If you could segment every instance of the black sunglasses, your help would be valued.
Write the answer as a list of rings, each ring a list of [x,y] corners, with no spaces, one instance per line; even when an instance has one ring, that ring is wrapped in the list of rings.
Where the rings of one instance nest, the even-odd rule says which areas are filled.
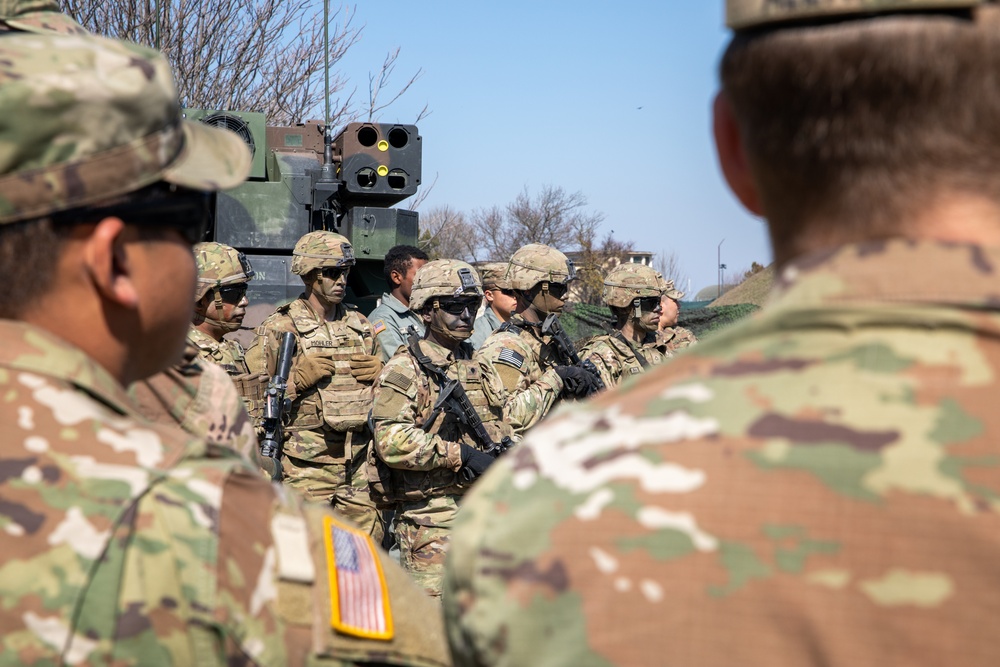
[[[652,311],[660,306],[660,297],[644,297],[639,299],[641,309],[645,311]]]
[[[326,267],[321,270],[322,275],[332,281],[336,282],[343,276],[347,275],[350,271],[350,267]]]
[[[211,194],[194,190],[158,188],[148,199],[104,206],[85,207],[57,214],[52,219],[57,223],[80,223],[100,220],[107,217],[117,217],[129,224],[133,224],[142,230],[154,228],[165,228],[174,229],[191,245],[205,240],[212,219]]]
[[[238,305],[246,295],[248,290],[248,285],[244,283],[240,284],[223,286],[218,288],[220,299],[227,304]]]
[[[548,292],[556,299],[562,299],[568,291],[568,283],[549,282]]]
[[[438,301],[439,308],[444,311],[452,315],[460,316],[467,310],[471,313],[475,313],[479,309],[481,302],[480,298],[468,299],[442,299]]]

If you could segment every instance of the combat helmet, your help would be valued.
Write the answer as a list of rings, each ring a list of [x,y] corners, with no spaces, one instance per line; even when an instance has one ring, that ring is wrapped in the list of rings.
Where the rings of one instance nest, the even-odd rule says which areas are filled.
[[[726,0],[726,25],[735,30],[751,29],[769,25],[798,21],[808,21],[830,17],[904,12],[916,10],[949,10],[965,8],[986,4],[987,0],[787,0],[780,2],[769,0]]]
[[[198,270],[198,277],[195,301],[201,300],[211,289],[220,287],[224,285],[249,282],[255,275],[250,263],[245,254],[227,245],[215,242],[204,242],[196,244],[193,248]]]
[[[672,279],[666,281],[666,287],[663,293],[670,298],[676,301],[680,301],[685,295],[685,293],[677,289],[676,289],[674,281]]]
[[[355,262],[352,246],[346,237],[329,231],[315,231],[306,234],[298,240],[293,249],[291,269],[296,275],[303,276],[313,270],[329,267],[349,267],[354,266]]]
[[[510,288],[517,290],[529,290],[541,282],[566,283],[576,278],[575,268],[572,261],[568,259],[566,255],[554,248],[541,244],[528,244],[517,250],[510,259],[505,276],[506,280],[510,282]]]
[[[477,268],[482,280],[483,290],[492,289],[511,289],[510,283],[506,276],[508,264],[505,262],[488,262],[477,265]]]
[[[642,264],[628,263],[622,263],[611,270],[606,276],[602,295],[605,302],[608,306],[623,307],[633,306],[635,300],[648,297],[660,297],[668,289],[668,283],[659,272],[651,267]],[[669,287],[672,288],[672,281]]]
[[[483,296],[482,284],[478,275],[471,265],[459,260],[434,260],[423,265],[416,272],[409,301],[410,310],[418,311],[424,307],[430,298],[436,297]]]

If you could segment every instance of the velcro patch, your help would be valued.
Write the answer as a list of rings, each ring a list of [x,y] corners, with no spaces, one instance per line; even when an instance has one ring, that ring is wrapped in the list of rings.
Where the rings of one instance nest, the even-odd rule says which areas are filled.
[[[315,572],[309,546],[308,533],[305,521],[302,517],[279,513],[272,518],[271,525],[272,534],[277,551],[279,572],[280,578],[284,580],[305,583],[312,583],[315,579]]]
[[[388,384],[398,389],[404,393],[408,393],[414,382],[412,378],[403,374],[396,370],[391,370],[383,377],[381,382],[383,385]]]
[[[631,367],[629,370],[630,374],[637,374],[641,373],[641,369],[637,367]]]
[[[307,340],[302,342],[305,348],[333,348],[337,347],[337,343],[332,340]]]
[[[525,357],[515,351],[508,348],[501,348],[497,360],[498,363],[502,363],[513,367],[519,370],[522,368],[525,362]]]
[[[392,640],[394,633],[388,588],[375,545],[367,534],[327,516],[324,520],[324,535],[330,584],[331,624],[334,629],[344,634],[371,639]]]
[[[373,334],[377,336],[379,334],[387,329],[387,327],[382,319],[372,321],[373,329]]]

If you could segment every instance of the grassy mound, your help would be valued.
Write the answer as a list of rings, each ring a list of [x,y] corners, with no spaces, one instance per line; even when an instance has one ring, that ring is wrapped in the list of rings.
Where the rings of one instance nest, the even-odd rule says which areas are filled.
[[[759,309],[757,305],[744,303],[736,305],[719,307],[681,308],[678,324],[692,331],[700,338],[716,330],[734,323],[748,316]],[[574,342],[605,333],[601,325],[613,322],[611,312],[607,307],[582,304],[569,304],[560,318],[563,327]]]
[[[775,274],[774,264],[748,278],[742,283],[726,292],[720,297],[711,303],[709,307],[731,306],[739,304],[753,304],[760,307],[764,305],[770,294],[774,282]]]

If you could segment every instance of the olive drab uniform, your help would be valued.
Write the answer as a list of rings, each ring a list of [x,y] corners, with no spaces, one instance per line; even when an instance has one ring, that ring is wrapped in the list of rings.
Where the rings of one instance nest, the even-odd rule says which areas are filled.
[[[530,325],[519,315],[514,315],[491,335],[474,355],[482,371],[484,389],[491,404],[502,408],[503,420],[519,434],[536,424],[549,412],[558,401],[564,385],[554,368],[561,363],[557,349],[548,336],[543,336],[537,332],[539,326]]]
[[[355,309],[345,304],[338,305],[336,319],[325,321],[302,297],[281,307],[256,329],[257,336],[247,352],[247,362],[251,370],[269,375],[274,372],[281,333],[292,332],[297,339],[296,356],[322,356],[336,360],[336,373],[300,394],[296,393],[293,383],[289,384],[290,412],[285,430],[284,457],[285,482],[314,498],[328,499],[341,512],[380,541],[382,534],[380,518],[368,494],[366,460],[370,437],[367,428],[367,418],[372,399],[372,387],[361,383],[350,372],[350,358],[355,355],[379,355],[380,349],[368,320]]]
[[[376,384],[373,412],[375,439],[369,457],[369,471],[374,497],[396,510],[394,522],[403,566],[430,595],[439,597],[445,556],[450,537],[451,526],[459,507],[459,501],[472,484],[458,473],[462,465],[460,443],[485,450],[471,429],[449,411],[433,410],[441,392],[437,373],[443,371],[449,379],[459,381],[493,441],[499,443],[513,432],[503,420],[501,408],[492,406],[486,395],[479,365],[471,360],[472,348],[468,342],[461,343],[456,354],[429,340],[419,340],[414,337],[409,346],[389,361]],[[425,368],[427,362],[436,368]]]
[[[637,345],[626,338],[618,330],[613,333],[594,337],[585,344],[580,352],[581,359],[588,360],[594,364],[605,386],[610,387],[616,386],[629,377],[635,376],[654,366],[661,364],[674,355],[659,342],[654,334],[648,334],[642,345]]]

